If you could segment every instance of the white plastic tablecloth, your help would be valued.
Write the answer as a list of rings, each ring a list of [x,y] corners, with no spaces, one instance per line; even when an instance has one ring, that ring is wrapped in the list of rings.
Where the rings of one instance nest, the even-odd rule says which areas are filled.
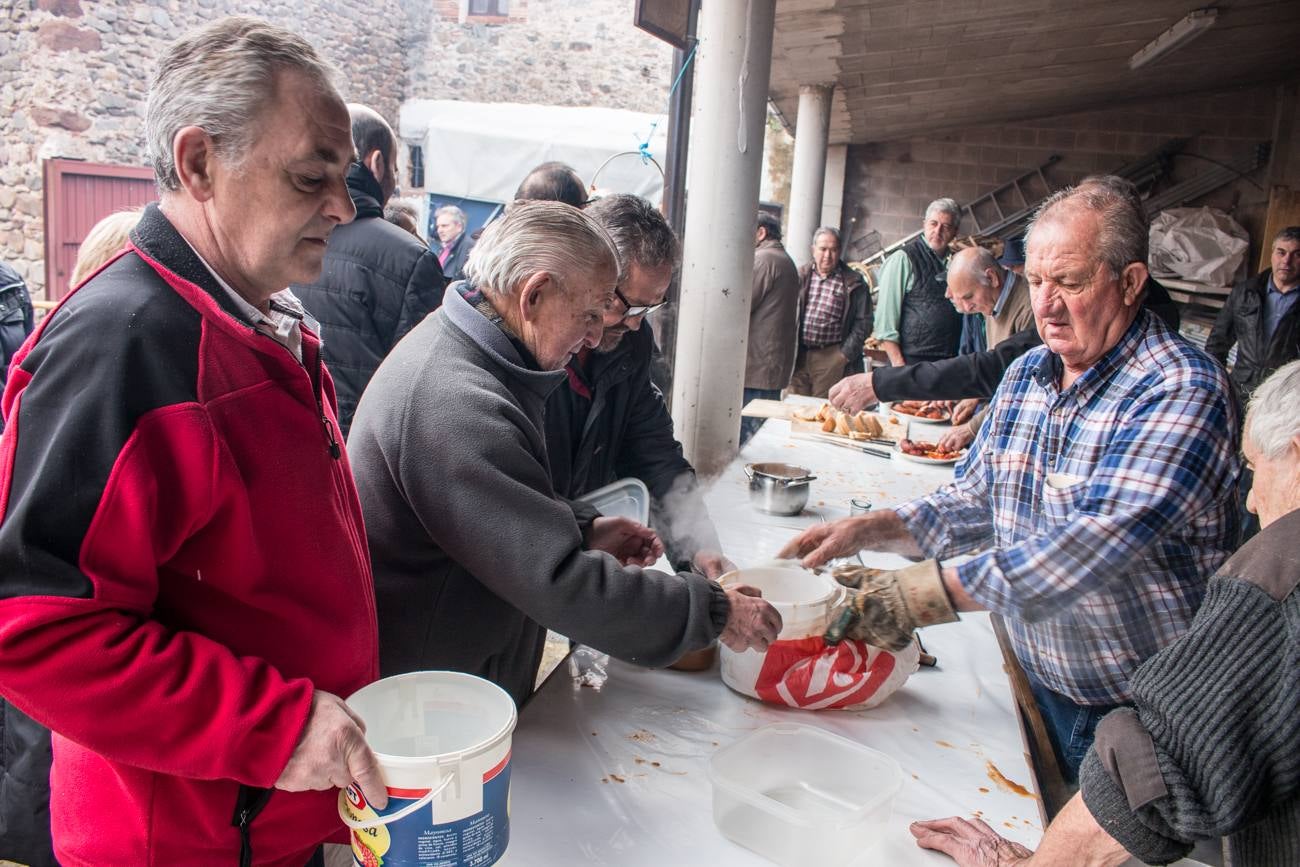
[[[712,822],[708,756],[756,728],[772,722],[793,721],[823,728],[894,756],[905,772],[889,831],[857,861],[857,865],[952,864],[945,857],[917,849],[906,827],[911,820],[956,815],[979,816],[1010,838],[1034,846],[1042,833],[1042,817],[1003,661],[987,616],[979,614],[923,632],[925,647],[939,659],[937,669],[922,668],[893,696],[873,710],[812,712],[775,707],[734,693],[722,683],[716,670],[694,673],[646,670],[610,659],[602,665],[607,677],[598,688],[578,684],[599,657],[584,649],[565,662],[522,710],[513,745],[511,840],[503,865],[711,865],[762,865],[767,860],[723,838]],[[770,420],[706,496],[727,554],[741,566],[770,558],[792,535],[816,522],[846,516],[850,497],[864,496],[881,508],[927,492],[952,478],[952,470],[866,455],[832,445],[789,438],[789,423]],[[807,466],[817,475],[808,509],[799,517],[765,517],[749,506],[744,462],[779,461]],[[868,565],[902,566],[901,557],[867,554]]]

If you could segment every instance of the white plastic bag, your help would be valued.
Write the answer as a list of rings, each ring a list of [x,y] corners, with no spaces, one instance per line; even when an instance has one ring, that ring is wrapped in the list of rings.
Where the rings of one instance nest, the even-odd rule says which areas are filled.
[[[1181,279],[1214,286],[1230,286],[1239,278],[1249,246],[1249,237],[1245,230],[1224,212],[1211,208],[1174,208],[1163,211],[1152,220],[1150,228],[1150,250],[1148,263],[1152,276]]]

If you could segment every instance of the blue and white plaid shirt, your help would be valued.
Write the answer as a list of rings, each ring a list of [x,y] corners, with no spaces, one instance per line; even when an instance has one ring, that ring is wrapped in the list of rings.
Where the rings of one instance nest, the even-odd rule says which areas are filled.
[[[1143,310],[1115,347],[1064,391],[1059,391],[1060,359],[1041,345],[1013,363],[996,393],[989,416],[950,485],[895,510],[930,557],[945,557],[991,548],[956,568],[963,588],[982,605],[1005,616],[1020,663],[1046,687],[1084,705],[1116,704],[1130,700],[1129,676],[1139,664],[1185,632],[1201,602],[1207,580],[1237,545],[1238,410],[1222,367]]]

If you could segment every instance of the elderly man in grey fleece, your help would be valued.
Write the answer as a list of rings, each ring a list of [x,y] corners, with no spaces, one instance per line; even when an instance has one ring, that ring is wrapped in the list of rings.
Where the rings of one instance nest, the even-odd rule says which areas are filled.
[[[381,672],[386,675],[421,669],[452,669],[491,679],[522,703],[532,691],[547,628],[636,664],[660,667],[719,638],[732,649],[766,648],[780,630],[780,615],[751,588],[726,589],[700,574],[641,571],[664,551],[653,531],[627,519],[601,517],[557,496],[551,481],[542,419],[549,394],[567,379],[563,368],[578,349],[597,345],[618,275],[616,252],[607,234],[592,218],[562,202],[517,202],[483,233],[467,265],[468,280],[448,288],[443,307],[416,327],[380,366],[360,403],[348,444],[365,518],[376,582]]]
[[[1196,841],[1225,837],[1227,862],[1236,867],[1289,867],[1300,864],[1300,627],[1300,560],[1295,539],[1300,535],[1300,360],[1281,367],[1254,392],[1245,421],[1243,453],[1256,476],[1246,504],[1264,528],[1219,569],[1210,582],[1206,598],[1187,634],[1145,662],[1132,677],[1133,707],[1113,711],[1102,720],[1080,773],[1081,789],[1049,826],[1036,854],[1001,837],[983,821],[952,818],[912,825],[919,846],[944,852],[964,867],[1061,865],[1111,867],[1134,856],[1149,864],[1165,864],[1185,856]]]

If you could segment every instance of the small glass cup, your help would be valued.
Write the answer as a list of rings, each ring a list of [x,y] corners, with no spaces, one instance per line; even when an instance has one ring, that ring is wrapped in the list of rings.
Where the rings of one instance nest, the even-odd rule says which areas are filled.
[[[849,512],[850,516],[856,516],[864,514],[871,510],[872,505],[871,502],[864,498],[851,498],[849,505]]]

